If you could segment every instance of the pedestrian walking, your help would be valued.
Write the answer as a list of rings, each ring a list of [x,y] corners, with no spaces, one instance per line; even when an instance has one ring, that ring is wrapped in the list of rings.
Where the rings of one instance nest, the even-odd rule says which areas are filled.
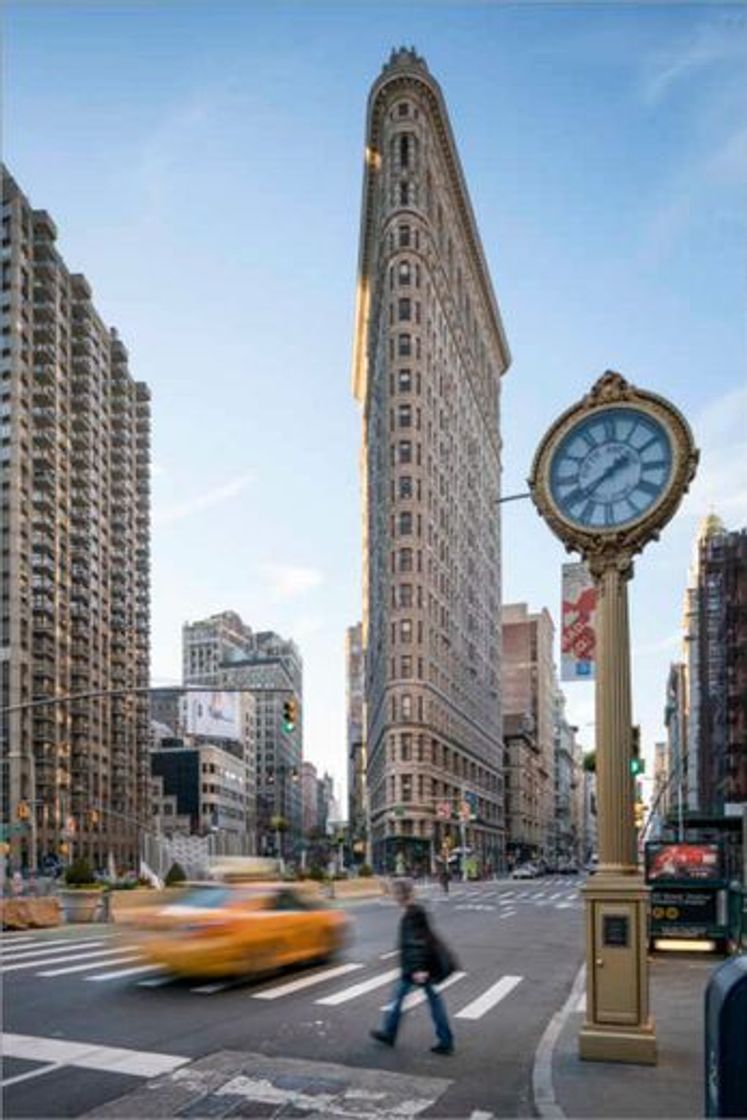
[[[403,1002],[409,991],[416,986],[424,988],[437,1036],[437,1044],[431,1048],[433,1053],[446,1055],[454,1052],[454,1041],[444,1003],[434,985],[447,978],[457,967],[455,958],[448,948],[432,929],[426,911],[415,901],[412,881],[402,879],[392,882],[392,895],[403,911],[399,927],[400,975],[391,1005],[385,1016],[381,1029],[370,1031],[371,1035],[377,1042],[394,1047],[401,1016]]]
[[[450,871],[447,863],[445,863],[440,873],[440,880],[443,891],[445,894],[449,894]]]

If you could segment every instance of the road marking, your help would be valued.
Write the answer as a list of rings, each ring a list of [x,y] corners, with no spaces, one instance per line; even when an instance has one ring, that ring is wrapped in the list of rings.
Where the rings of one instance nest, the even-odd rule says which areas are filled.
[[[574,1009],[576,1012],[585,1013],[587,1005],[587,997],[586,992],[587,991],[583,990],[580,995]]]
[[[353,999],[365,993],[390,982],[400,975],[400,968],[395,968],[351,987],[343,989],[329,996],[316,1000],[316,1004],[334,1006]]]
[[[395,949],[380,955],[379,959],[384,960],[389,959],[398,955],[399,953],[399,949]]]
[[[226,980],[191,988],[190,991],[199,994],[214,994],[234,986],[235,981],[230,980]],[[146,984],[148,981],[144,981],[140,984]]]
[[[300,979],[269,988],[257,993],[253,994],[253,998],[271,1000],[308,988],[329,979],[346,974],[364,967],[361,963],[348,963],[326,969],[311,976],[300,977]]]
[[[44,955],[48,953],[53,954],[85,947],[93,947],[105,944],[107,939],[98,938],[81,941],[56,940],[48,942],[43,946],[39,946],[32,948],[26,947],[12,953],[3,952],[3,961],[10,961],[30,959],[34,956]],[[57,946],[64,946],[64,949]]]
[[[424,990],[419,990],[408,994],[402,1004],[402,1011],[406,1012],[426,1001],[427,995]],[[465,977],[468,973],[461,971],[457,971],[442,982],[434,986],[436,991],[440,993],[452,985]],[[393,1000],[380,1009],[385,1012],[391,1010],[394,1005]]]
[[[3,934],[0,938],[0,946],[11,945],[15,945],[25,943],[33,943],[40,939],[30,936],[19,936],[21,937],[10,936]]]
[[[61,950],[56,950],[55,955],[41,959],[36,958],[32,960],[27,960],[21,963],[16,963],[0,968],[0,973],[7,973],[7,972],[44,966],[48,964],[53,965],[60,964],[72,961],[88,959],[91,957],[105,955],[113,950],[98,950],[94,953],[88,952],[83,952],[70,955],[63,954]],[[102,941],[97,944],[103,944]]]
[[[85,977],[86,982],[103,982],[116,979],[122,977],[138,974],[150,971],[159,971],[162,966],[156,965],[149,965],[145,966],[124,969],[111,972],[107,972],[94,976]]]
[[[99,960],[83,964],[51,970],[43,971],[37,974],[42,977],[52,977],[85,971],[98,968],[105,964],[107,966],[123,963],[128,963],[140,959],[137,954],[133,955],[129,954],[105,961]],[[121,952],[121,950],[111,950],[110,953],[114,953]],[[98,956],[104,954],[93,954]]]
[[[480,1018],[513,990],[521,981],[524,977],[507,975],[502,978],[455,1015],[455,1018],[475,1020]]]
[[[2,1084],[3,1090],[22,1081],[23,1082],[53,1072],[64,1067],[59,1063],[51,1063],[41,1067],[16,1076],[12,1078],[3,1080]]]
[[[574,905],[570,902],[559,902],[561,903],[556,903],[554,908],[559,910],[564,909],[569,909]]]
[[[137,987],[156,988],[173,982],[177,978],[172,974],[165,974],[165,975],[150,978],[138,981]]]
[[[553,900],[559,898],[563,896],[563,892],[559,891],[549,896],[550,900]]]
[[[507,918],[515,915],[516,911],[511,909],[503,911],[500,916],[502,918]]]
[[[4,1033],[0,1037],[3,1052],[6,1057],[64,1065],[71,1065],[150,1078],[169,1072],[189,1062],[189,1058],[169,1054],[114,1047],[98,1046],[91,1043]]]

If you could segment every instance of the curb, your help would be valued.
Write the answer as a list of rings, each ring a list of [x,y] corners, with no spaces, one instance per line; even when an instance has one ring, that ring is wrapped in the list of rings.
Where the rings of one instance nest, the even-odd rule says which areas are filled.
[[[561,1009],[552,1016],[543,1034],[535,1053],[532,1075],[532,1090],[536,1112],[544,1120],[563,1120],[566,1116],[556,1099],[553,1086],[552,1071],[553,1055],[557,1041],[566,1021],[574,1010],[585,986],[586,968],[584,963],[576,975],[570,992]]]

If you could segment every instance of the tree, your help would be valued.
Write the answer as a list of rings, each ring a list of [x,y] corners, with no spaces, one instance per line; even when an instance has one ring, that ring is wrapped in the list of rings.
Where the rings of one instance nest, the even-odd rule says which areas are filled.
[[[583,770],[590,773],[595,773],[596,769],[596,751],[591,751],[584,754],[583,761]]]

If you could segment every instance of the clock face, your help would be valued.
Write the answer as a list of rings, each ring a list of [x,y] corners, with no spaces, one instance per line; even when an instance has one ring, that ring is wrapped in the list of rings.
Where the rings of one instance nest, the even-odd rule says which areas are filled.
[[[580,419],[563,438],[553,453],[550,467],[549,484],[553,501],[564,518],[582,528],[602,531],[616,529],[641,519],[658,501],[669,485],[673,471],[672,445],[668,430],[648,412],[625,406],[610,406]]]

